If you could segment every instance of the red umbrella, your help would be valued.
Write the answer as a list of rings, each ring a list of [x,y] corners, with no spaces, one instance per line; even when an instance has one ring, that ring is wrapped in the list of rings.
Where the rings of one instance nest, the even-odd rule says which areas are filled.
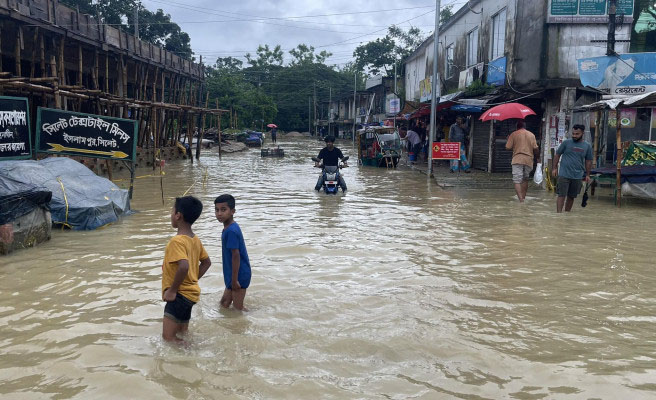
[[[272,123],[270,124],[268,124],[267,127],[272,128],[277,128],[277,125],[276,125]]]
[[[533,110],[526,106],[518,103],[507,103],[496,106],[486,111],[479,119],[483,121],[494,120],[502,121],[508,119],[523,119],[529,115],[537,115]]]

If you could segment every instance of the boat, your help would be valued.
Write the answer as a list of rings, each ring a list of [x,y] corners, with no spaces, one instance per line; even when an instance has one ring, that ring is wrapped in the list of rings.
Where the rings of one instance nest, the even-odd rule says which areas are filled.
[[[360,154],[359,159],[362,165],[391,168],[396,168],[398,164],[401,154],[401,144],[400,137],[397,131],[394,127],[380,126],[371,126],[358,130],[357,134],[359,152]]]

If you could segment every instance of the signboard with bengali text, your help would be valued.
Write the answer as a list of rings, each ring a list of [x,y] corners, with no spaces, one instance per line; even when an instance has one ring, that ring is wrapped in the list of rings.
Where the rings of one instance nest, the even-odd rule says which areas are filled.
[[[432,159],[451,160],[456,160],[460,159],[460,151],[461,147],[459,142],[437,142],[433,144],[432,153]]]
[[[549,0],[549,8],[548,23],[608,23],[608,0]],[[635,0],[617,0],[616,9],[616,15],[623,16],[623,23],[629,23],[633,22],[634,5]]]
[[[0,96],[0,160],[19,159],[31,158],[32,154],[31,149],[30,121],[28,99],[24,98]]]
[[[87,157],[116,159],[128,161],[134,161],[136,153],[137,133],[137,122],[132,120],[44,108],[39,108],[37,112],[37,120],[36,151],[42,153],[75,155]]]

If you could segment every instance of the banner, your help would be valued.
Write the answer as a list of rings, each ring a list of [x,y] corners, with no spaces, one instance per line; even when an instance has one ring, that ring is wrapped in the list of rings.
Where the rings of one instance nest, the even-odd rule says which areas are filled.
[[[131,161],[135,160],[137,137],[137,122],[132,120],[87,114],[44,108],[40,107],[37,112],[37,119],[36,152],[72,155],[99,158],[107,158]]]
[[[578,65],[580,80],[583,85],[595,88],[609,94],[630,95],[637,95],[656,90],[656,53],[629,53],[616,56],[603,56],[578,59]]]
[[[636,121],[637,115],[637,109],[633,108],[625,108],[621,110],[620,117],[621,127],[624,128],[635,128]],[[608,112],[608,125],[613,128],[617,128],[617,113],[614,109]]]
[[[431,78],[429,77],[419,82],[420,83],[419,87],[420,93],[420,102],[424,102],[429,101],[433,98],[431,97],[432,89]]]
[[[507,61],[506,57],[501,57],[489,62],[487,72],[486,83],[495,86],[503,86],[505,83],[506,73]]]
[[[398,98],[393,98],[389,100],[389,113],[394,114],[396,114],[400,112],[400,99]]]
[[[549,0],[549,8],[548,23],[608,23],[608,8],[607,6],[608,0]],[[616,7],[616,16],[623,16],[623,23],[629,23],[633,22],[634,5],[634,0],[617,0]]]
[[[29,109],[27,98],[10,97],[0,96],[0,160],[32,158],[31,143]]]
[[[456,160],[460,159],[460,151],[461,147],[459,142],[438,142],[433,144],[432,153],[432,159],[452,160]]]

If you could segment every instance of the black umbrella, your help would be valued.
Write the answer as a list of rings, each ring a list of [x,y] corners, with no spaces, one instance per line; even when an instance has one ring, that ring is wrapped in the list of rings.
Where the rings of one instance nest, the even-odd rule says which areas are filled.
[[[589,184],[587,182],[586,185],[584,193],[582,197],[582,201],[581,206],[583,207],[587,207],[588,195]]]

